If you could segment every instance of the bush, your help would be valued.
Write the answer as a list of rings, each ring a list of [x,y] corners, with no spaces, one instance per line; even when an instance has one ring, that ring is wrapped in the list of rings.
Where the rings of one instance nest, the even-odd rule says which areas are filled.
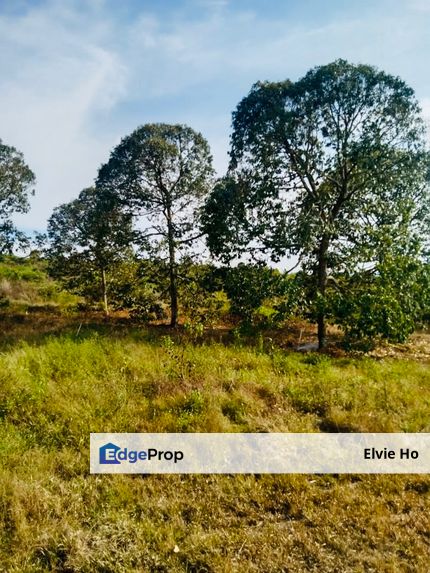
[[[211,327],[226,317],[229,311],[229,302],[223,288],[222,282],[218,269],[210,265],[197,264],[189,260],[184,260],[178,268],[179,298],[181,310],[187,330],[190,334],[199,332],[202,328]]]
[[[405,342],[420,321],[424,320],[430,306],[429,302],[430,276],[428,267],[417,261],[398,257],[390,260],[386,260],[376,268],[373,273],[365,272],[355,275],[349,280],[344,280],[341,289],[332,294],[330,301],[333,319],[343,328],[345,335],[345,344],[349,346],[360,345],[365,349],[371,349],[379,338],[392,342]]]
[[[303,312],[302,305],[304,298],[303,289],[299,275],[289,275],[263,265],[251,265],[239,264],[237,267],[225,270],[225,289],[231,303],[231,314],[240,320],[242,324],[258,329],[270,328],[284,321],[292,316]]]

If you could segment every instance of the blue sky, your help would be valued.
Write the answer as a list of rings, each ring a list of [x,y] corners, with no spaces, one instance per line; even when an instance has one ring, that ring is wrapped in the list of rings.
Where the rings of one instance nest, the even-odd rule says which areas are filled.
[[[430,0],[283,0],[120,0],[0,0],[0,138],[21,150],[37,178],[37,186],[30,213],[16,218],[22,228],[43,230],[54,207],[77,196],[81,189],[92,184],[98,169],[121,138],[145,122],[185,123],[202,132],[211,145],[216,170],[221,175],[226,167],[232,111],[254,82],[264,80],[298,79],[312,67],[340,58],[373,65],[403,78],[416,92],[426,118],[430,120]]]

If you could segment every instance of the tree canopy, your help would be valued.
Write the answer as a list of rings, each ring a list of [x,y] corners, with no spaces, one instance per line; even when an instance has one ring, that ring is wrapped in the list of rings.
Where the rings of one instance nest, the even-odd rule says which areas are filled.
[[[79,194],[78,198],[55,209],[48,222],[48,235],[50,242],[48,253],[51,272],[55,275],[61,276],[71,288],[78,292],[85,292],[87,282],[92,283],[94,275],[99,277],[100,287],[99,291],[103,300],[106,314],[108,314],[108,291],[106,274],[116,263],[125,257],[133,240],[131,216],[123,211],[112,196],[107,193],[103,193],[93,188],[86,188]]]
[[[258,82],[240,103],[233,115],[233,134],[231,140],[231,162],[228,176],[218,183],[206,204],[204,227],[209,236],[208,243],[214,254],[225,259],[249,251],[268,254],[274,262],[286,255],[297,255],[304,270],[310,273],[320,347],[326,344],[326,295],[329,281],[337,275],[347,275],[357,269],[375,266],[397,240],[404,245],[419,240],[429,204],[428,197],[429,156],[425,146],[424,126],[413,90],[400,79],[365,65],[352,65],[342,59],[330,64],[314,68],[297,82]]]
[[[35,176],[24,160],[23,154],[12,147],[4,144],[0,138],[0,253],[11,253],[14,245],[18,242],[23,242],[25,238],[24,234],[16,229],[11,217],[15,213],[26,213],[29,209],[29,195],[34,193],[33,187],[35,183]]]
[[[176,325],[178,310],[177,273],[177,257],[181,251],[190,247],[198,236],[196,218],[202,200],[210,190],[213,172],[212,161],[208,144],[201,134],[184,125],[172,125],[160,123],[143,125],[122,140],[120,144],[112,151],[109,161],[101,167],[96,184],[98,188],[107,190],[116,196],[120,204],[136,217],[141,217],[141,238],[147,248],[151,245],[158,253],[165,252],[168,261],[171,307],[171,324]]]

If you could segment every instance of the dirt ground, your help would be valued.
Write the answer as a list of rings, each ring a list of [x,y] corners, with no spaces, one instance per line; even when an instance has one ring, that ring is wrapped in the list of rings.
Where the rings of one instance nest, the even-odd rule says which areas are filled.
[[[379,358],[388,357],[393,357],[411,359],[430,363],[430,332],[417,332],[412,335],[407,343],[401,344],[389,344],[381,346],[369,353],[369,355]]]
[[[120,336],[130,329],[141,329],[157,336],[167,335],[182,336],[185,331],[180,324],[175,330],[164,324],[156,324],[146,325],[133,322],[128,318],[127,313],[113,313],[108,319],[101,313],[92,312],[79,315],[66,316],[41,313],[13,315],[5,313],[0,316],[0,344],[6,345],[21,339],[30,343],[41,336],[57,335],[63,333],[78,335],[90,330],[100,330],[105,333]],[[294,318],[282,328],[275,330],[264,330],[259,334],[241,335],[243,342],[253,345],[257,343],[259,337],[263,340],[264,346],[268,348],[272,345],[286,350],[315,351],[317,346],[317,337],[316,326],[304,320]],[[392,357],[417,360],[430,363],[430,330],[415,332],[405,344],[383,343],[366,354],[377,359]],[[238,341],[234,332],[235,324],[221,324],[205,330],[202,339],[228,344]],[[342,333],[340,329],[334,326],[328,326],[328,343],[327,353],[333,356],[346,356],[350,354],[341,348]]]

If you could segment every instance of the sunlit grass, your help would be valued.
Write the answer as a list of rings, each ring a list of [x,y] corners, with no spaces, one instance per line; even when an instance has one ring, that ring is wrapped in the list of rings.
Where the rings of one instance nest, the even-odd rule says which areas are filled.
[[[183,344],[165,335],[152,339],[143,331],[115,337],[88,332],[11,344],[0,354],[0,572],[108,572],[335,571],[427,571],[429,543],[428,532],[429,479],[422,476],[89,476],[89,432],[162,432],[321,431],[430,432],[430,374],[428,364],[404,360],[357,358],[332,358],[236,346]]]

